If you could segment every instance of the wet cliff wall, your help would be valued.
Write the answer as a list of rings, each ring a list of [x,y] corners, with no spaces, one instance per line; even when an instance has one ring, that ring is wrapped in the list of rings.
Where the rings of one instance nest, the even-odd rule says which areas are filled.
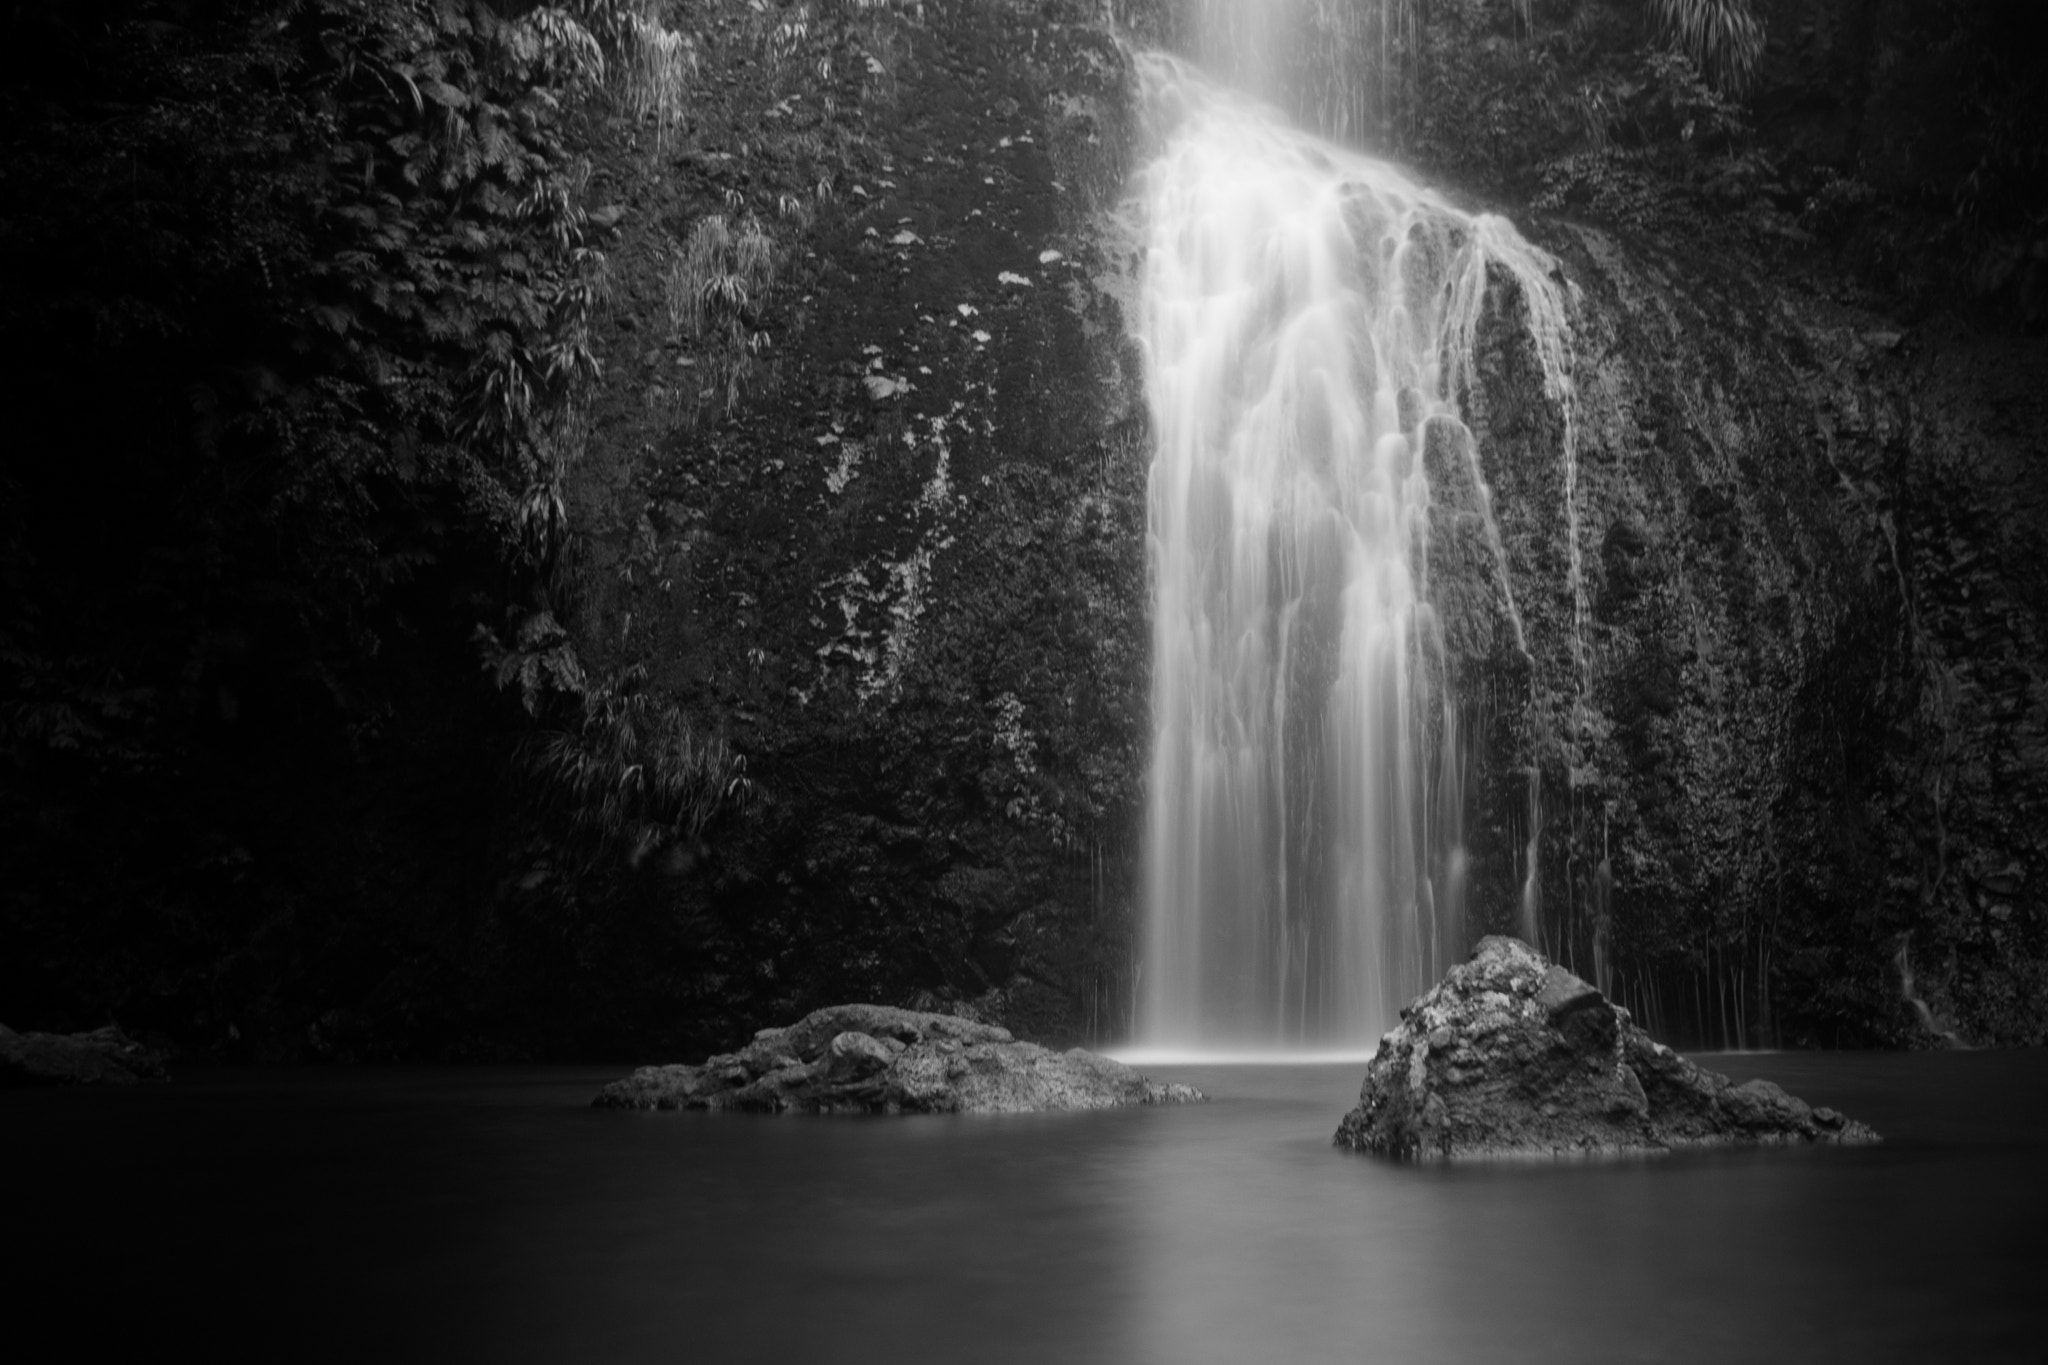
[[[2027,530],[2041,495],[2033,423],[2043,359],[2037,345],[1948,326],[1906,333],[1696,242],[1682,253],[1580,224],[1540,223],[1581,295],[1576,315],[1579,550],[1583,564],[1583,667],[1575,656],[1558,414],[1541,403],[1541,376],[1509,325],[1496,331],[1481,362],[1493,378],[1475,413],[1536,662],[1533,703],[1494,738],[1493,754],[1536,755],[1544,933],[1672,1034],[1733,1043],[1910,1041],[1943,1029],[2010,1043],[2040,1036],[2041,909],[2027,890],[2043,793],[2037,566]],[[1523,774],[1498,757],[1490,793],[1496,886],[1512,886],[1532,818]],[[1513,660],[1475,670],[1496,697],[1513,690]]]
[[[1401,135],[1425,159],[1441,129],[1520,112],[1512,159],[1468,138],[1445,161],[1493,193],[1575,286],[1576,491],[1567,517],[1564,411],[1546,399],[1510,298],[1481,342],[1484,383],[1473,404],[1535,665],[1493,648],[1469,651],[1465,679],[1487,739],[1482,849],[1496,925],[1515,924],[1534,826],[1544,936],[1672,1036],[1735,1045],[2039,1041],[2043,1032],[2043,911],[2033,884],[2042,799],[2039,566],[2031,532],[2042,491],[2039,422],[2048,363],[2030,311],[2025,184],[2004,167],[2003,130],[2039,115],[2026,79],[2006,71],[1985,47],[1997,16],[1867,5],[1758,6],[1769,41],[1741,97],[1656,65],[1653,36],[1616,6],[1535,6],[1534,33],[1471,6],[1461,88],[1426,43],[1415,79],[1444,101]],[[1517,104],[1503,72],[1537,79]],[[1571,592],[1574,518],[1581,589]]]
[[[1575,483],[1567,514],[1564,411],[1545,397],[1504,286],[1472,402],[1530,654],[1505,646],[1488,565],[1446,501],[1441,587],[1469,645],[1458,670],[1475,747],[1475,922],[1511,928],[1533,883],[1544,939],[1676,1039],[1735,1044],[2038,1040],[2044,910],[2031,888],[2042,781],[2037,564],[2029,549],[2042,354],[2028,332],[2024,191],[2006,132],[2029,118],[2026,79],[1988,59],[1997,31],[1978,15],[1855,4],[1759,6],[1767,42],[1745,83],[1683,58],[1633,4],[1423,5],[1373,139],[1517,217],[1575,287]],[[1122,168],[1140,149],[1123,58],[1093,9],[1021,4],[826,9],[800,39],[752,10],[694,31],[718,94],[673,145],[643,146],[604,191],[625,207],[604,394],[569,499],[576,569],[560,617],[592,677],[625,677],[744,755],[752,802],[644,857],[576,854],[538,838],[497,915],[506,936],[572,924],[585,1007],[610,1036],[699,1039],[847,994],[942,1003],[1052,1034],[1115,1037],[1127,1020],[1144,739],[1144,415],[1116,297],[1132,265],[1114,211]],[[774,244],[774,284],[743,311],[744,357],[655,305],[703,223],[754,218]],[[1184,9],[1132,4],[1114,15],[1126,36],[1185,41]],[[1929,84],[1903,56],[1917,44],[1957,79]]]
[[[1517,932],[1535,903],[1539,936],[1673,1038],[1725,1045],[2038,1041],[2043,1034],[2041,905],[2028,888],[2043,795],[2036,564],[2029,533],[2040,497],[2038,420],[2048,365],[2039,337],[2041,179],[2031,171],[2048,100],[2015,45],[2022,8],[1809,0],[1714,6],[1754,21],[1747,55],[1674,37],[1653,5],[1582,0],[1304,8],[1328,48],[1313,59],[1381,89],[1352,109],[1311,79],[1279,91],[1301,119],[1393,156],[1513,219],[1553,254],[1574,293],[1575,400],[1569,412],[1546,395],[1509,280],[1498,279],[1468,414],[1481,443],[1527,653],[1515,641],[1474,491],[1438,450],[1431,571],[1474,747],[1473,917],[1488,928]],[[1198,3],[1158,13],[1163,41],[1198,47]]]
[[[1119,298],[1134,267],[1119,186],[1142,141],[1113,34],[1174,41],[1175,8],[1015,2],[638,5],[658,44],[628,49],[617,6],[577,5],[608,57],[602,84],[545,63],[476,8],[321,1],[279,29],[263,4],[104,4],[87,19],[19,15],[7,71],[10,391],[25,457],[5,471],[0,773],[10,867],[0,970],[20,1027],[142,1026],[219,1057],[532,1057],[704,1050],[815,1004],[856,996],[977,1011],[1049,1037],[1114,1038],[1128,1020],[1147,685],[1143,404]],[[1545,398],[1503,284],[1474,402],[1530,657],[1502,643],[1489,550],[1472,541],[1448,482],[1438,552],[1475,747],[1475,927],[1512,927],[1534,860],[1547,944],[1680,1039],[1825,1043],[2039,1040],[2041,1025],[2040,377],[2036,85],[1992,7],[1770,2],[1761,64],[1739,94],[1673,61],[1636,4],[1436,0],[1358,134],[1520,222],[1576,287],[1576,595],[1558,406]],[[442,62],[418,100],[346,56],[358,44]],[[494,375],[548,376],[522,425],[478,426]],[[671,85],[626,81],[625,52],[665,52]],[[531,116],[511,143],[484,128],[512,108]]]
[[[562,903],[606,897],[640,910],[592,912],[590,991],[633,1037],[687,1028],[710,1040],[837,999],[877,999],[965,1009],[1047,1035],[1112,1037],[1125,1023],[1145,722],[1144,422],[1137,373],[1115,294],[1132,264],[1113,219],[1134,134],[1127,58],[1093,9],[1063,3],[823,7],[790,53],[743,7],[700,35],[703,70],[722,87],[715,108],[606,189],[623,205],[620,300],[606,336],[607,377],[569,503],[577,566],[564,620],[588,669],[645,671],[645,686],[745,755],[746,809],[634,868],[599,872],[538,846],[510,915],[554,920]],[[662,307],[664,283],[711,219],[755,222],[772,242],[773,283],[745,313],[746,355],[680,326]]]

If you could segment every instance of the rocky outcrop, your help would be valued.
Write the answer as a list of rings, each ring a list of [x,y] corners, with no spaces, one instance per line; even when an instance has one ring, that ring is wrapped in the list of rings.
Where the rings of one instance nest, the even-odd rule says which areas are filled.
[[[595,1107],[833,1113],[1014,1112],[1099,1109],[1129,1105],[1198,1102],[1205,1097],[1190,1086],[1155,1082],[1111,1059],[1078,1048],[1062,1053],[1016,1039],[1002,1028],[949,1016],[858,1003],[821,1009],[788,1028],[764,1030],[738,1052],[713,1056],[700,1065],[649,1066],[603,1088]]]
[[[1810,1106],[1765,1079],[1736,1084],[1657,1043],[1597,989],[1514,938],[1483,938],[1471,958],[1402,1012],[1402,1022],[1383,1039],[1366,1075],[1358,1106],[1345,1116],[1334,1139],[1338,1145],[1404,1159],[1441,1160],[1492,1157],[1604,1155],[1722,1144],[1865,1143],[1881,1140],[1873,1130],[1831,1109]]]
[[[37,1032],[18,1033],[0,1024],[0,1086],[130,1083],[140,1080],[167,1080],[162,1054],[110,1025],[87,1032],[67,1035]]]

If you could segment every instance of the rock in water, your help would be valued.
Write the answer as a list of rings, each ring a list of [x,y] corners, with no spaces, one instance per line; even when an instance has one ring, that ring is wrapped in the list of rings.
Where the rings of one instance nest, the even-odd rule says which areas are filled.
[[[1191,1086],[1154,1082],[1119,1062],[1078,1048],[1062,1053],[1015,1040],[1007,1030],[949,1016],[874,1005],[842,1005],[816,1011],[790,1027],[764,1030],[738,1052],[713,1056],[700,1065],[649,1066],[606,1086],[594,1101],[595,1107],[736,1110],[762,1112],[1015,1112],[1098,1109],[1129,1105],[1197,1102],[1206,1098]]]
[[[58,1085],[167,1079],[161,1054],[110,1025],[89,1032],[67,1035],[36,1032],[18,1033],[0,1024],[0,1085]]]
[[[1485,1157],[1602,1155],[1720,1144],[1868,1143],[1881,1140],[1873,1130],[1828,1108],[1813,1108],[1764,1079],[1738,1085],[1657,1043],[1599,991],[1514,938],[1483,938],[1470,960],[1451,970],[1439,984],[1402,1011],[1402,1022],[1384,1038],[1368,1067],[1358,1106],[1344,1117],[1334,1140],[1341,1146],[1405,1159],[1448,1160]]]

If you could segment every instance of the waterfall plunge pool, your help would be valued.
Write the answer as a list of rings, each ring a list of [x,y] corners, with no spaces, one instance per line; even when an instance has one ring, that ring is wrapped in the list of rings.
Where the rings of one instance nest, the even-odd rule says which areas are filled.
[[[619,1068],[189,1072],[170,1086],[0,1094],[0,1146],[9,1176],[5,1279],[17,1322],[54,1325],[74,1358],[114,1358],[191,1342],[221,1359],[435,1361],[1375,1362],[2038,1360],[2036,1296],[2048,1273],[2048,1053],[2036,1053],[1719,1055],[1705,1060],[1740,1079],[1759,1074],[1875,1124],[1890,1140],[1878,1149],[1720,1151],[1615,1163],[1406,1168],[1333,1150],[1328,1140],[1363,1075],[1360,1064],[1153,1067],[1210,1092],[1210,1105],[1074,1115],[829,1119],[593,1111],[587,1101]]]

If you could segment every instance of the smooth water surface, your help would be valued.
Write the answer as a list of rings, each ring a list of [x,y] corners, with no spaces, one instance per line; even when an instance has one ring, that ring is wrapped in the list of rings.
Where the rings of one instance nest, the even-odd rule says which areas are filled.
[[[217,1360],[784,1361],[1450,1362],[2039,1360],[2038,1292],[2048,1280],[2048,1054],[1721,1056],[1707,1062],[1740,1077],[1759,1074],[1874,1123],[1892,1139],[1880,1149],[1700,1153],[1615,1164],[1540,1163],[1444,1169],[1395,1166],[1333,1150],[1328,1139],[1355,1092],[1362,1066],[1157,1067],[1216,1096],[1208,1106],[1077,1115],[823,1119],[592,1111],[587,1099],[614,1072],[552,1069],[348,1070],[188,1074],[170,1086],[0,1094],[0,1153],[7,1181],[4,1283],[16,1322],[61,1323],[65,1359],[199,1343]]]

